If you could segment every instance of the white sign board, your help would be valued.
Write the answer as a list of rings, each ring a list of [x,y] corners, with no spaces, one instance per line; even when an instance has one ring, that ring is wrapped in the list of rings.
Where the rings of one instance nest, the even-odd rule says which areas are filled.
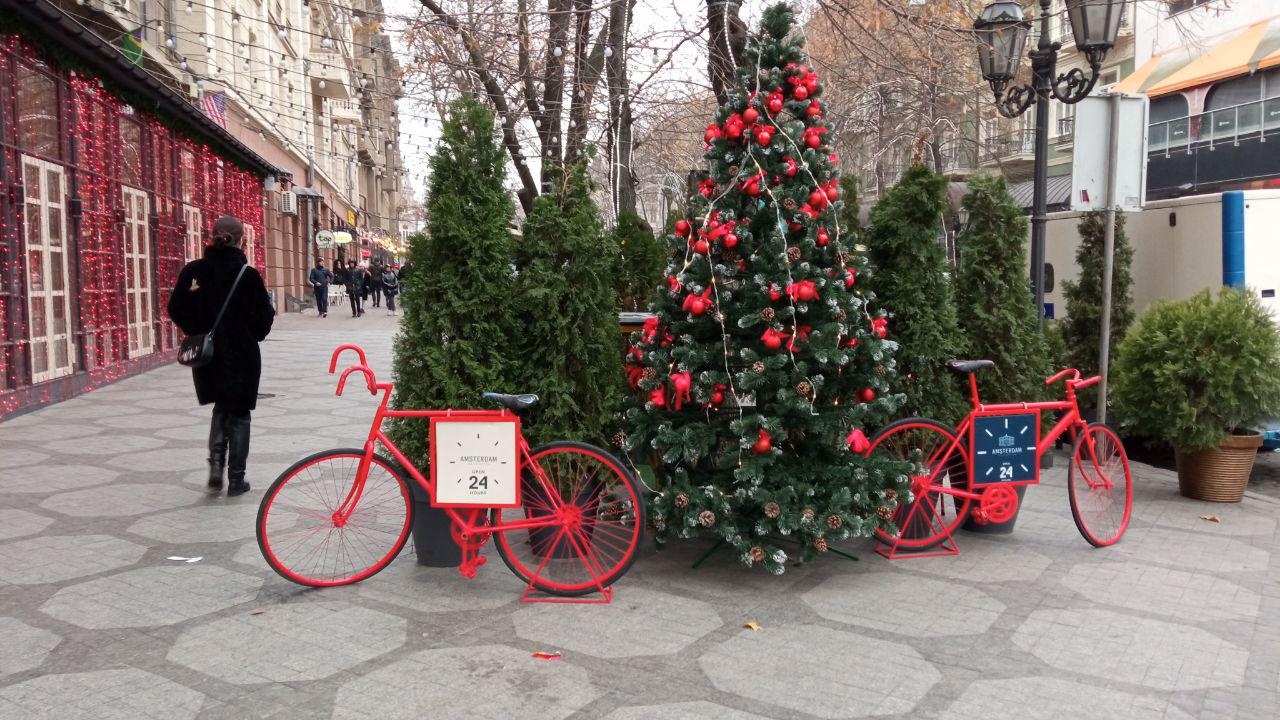
[[[519,433],[518,420],[482,420],[435,418],[431,424],[431,471],[435,492],[432,500],[435,507],[519,507],[518,457],[517,440]]]
[[[334,243],[334,237],[332,231],[322,230],[317,232],[315,241],[317,249],[329,249],[333,247]]]
[[[1111,121],[1112,95],[1088,96],[1076,105],[1073,134],[1072,185],[1071,209],[1077,211],[1101,210],[1106,208],[1108,195],[1108,141]],[[1132,212],[1141,210],[1145,201],[1147,153],[1148,98],[1144,95],[1119,95],[1119,131],[1117,140],[1116,187],[1117,210]]]

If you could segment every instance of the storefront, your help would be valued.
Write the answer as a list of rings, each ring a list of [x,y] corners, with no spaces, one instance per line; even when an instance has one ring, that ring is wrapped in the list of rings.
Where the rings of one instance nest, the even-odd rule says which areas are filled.
[[[68,37],[56,60],[16,35],[0,36],[0,418],[169,362],[181,335],[164,311],[173,285],[184,263],[200,256],[214,220],[222,214],[233,214],[246,224],[246,253],[260,270],[264,268],[263,179],[274,170],[164,86],[135,75],[142,71],[82,38]],[[126,93],[137,106],[173,110],[157,117],[121,99]]]

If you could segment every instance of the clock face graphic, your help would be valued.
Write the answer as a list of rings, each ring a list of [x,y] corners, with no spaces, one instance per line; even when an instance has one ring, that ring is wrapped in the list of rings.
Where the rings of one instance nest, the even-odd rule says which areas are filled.
[[[974,418],[972,457],[974,471],[973,484],[1011,483],[1035,482],[1038,478],[1036,455],[1036,446],[1038,438],[1038,415],[1033,413],[1015,415],[983,416]]]
[[[436,419],[432,424],[432,475],[435,486],[433,501],[437,506],[469,506],[510,507],[519,504],[519,489],[517,479],[518,453],[516,441],[518,426],[516,422],[507,420],[479,421]]]
[[[464,442],[460,440],[455,442],[457,450],[447,461],[450,466],[464,466],[451,468],[451,474],[456,475],[455,484],[467,483],[468,490],[487,490],[492,486],[496,487],[502,480],[499,476],[491,478],[482,471],[470,472],[467,468],[468,464],[459,459],[468,448]],[[508,460],[497,454],[499,447],[503,444],[501,440],[495,440],[491,442],[480,433],[475,433],[474,440],[474,446],[490,446],[496,454],[492,456],[498,466],[504,466],[508,464]]]

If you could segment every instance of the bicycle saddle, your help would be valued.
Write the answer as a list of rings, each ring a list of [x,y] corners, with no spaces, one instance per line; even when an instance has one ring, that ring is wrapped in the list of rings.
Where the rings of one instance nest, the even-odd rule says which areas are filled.
[[[538,396],[534,394],[506,394],[490,392],[485,392],[482,397],[486,400],[494,402],[511,411],[517,413],[528,410],[537,404],[539,400]]]
[[[994,367],[995,363],[990,360],[957,360],[953,359],[946,363],[946,367],[953,372],[960,374],[966,374],[973,373],[980,369]]]

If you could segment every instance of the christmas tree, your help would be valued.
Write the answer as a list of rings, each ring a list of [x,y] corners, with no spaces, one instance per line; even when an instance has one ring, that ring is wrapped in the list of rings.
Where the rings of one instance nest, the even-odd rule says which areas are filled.
[[[888,336],[903,345],[898,357],[900,385],[906,396],[903,415],[928,417],[951,423],[965,413],[966,405],[957,385],[945,367],[945,362],[965,354],[965,341],[959,330],[949,266],[941,239],[941,222],[945,209],[946,178],[919,164],[909,168],[897,185],[889,189],[871,211],[868,228],[864,235],[878,273],[868,282],[889,308]]]
[[[1033,299],[1028,279],[1025,240],[1028,236],[1028,224],[1022,210],[1007,191],[1004,178],[997,177],[973,177],[962,206],[968,213],[968,222],[958,241],[960,248],[960,267],[956,291],[959,321],[967,338],[971,357],[995,361],[995,367],[981,375],[984,397],[987,402],[1008,402],[1033,400],[1046,394],[1043,380],[1052,373],[1044,336],[1039,332]]]
[[[673,537],[715,536],[732,545],[744,563],[782,573],[789,552],[798,546],[802,558],[827,550],[829,541],[868,535],[891,516],[897,497],[906,493],[904,467],[863,458],[868,434],[896,409],[899,399],[888,393],[894,378],[893,342],[884,339],[885,320],[861,285],[872,269],[853,239],[842,231],[838,159],[828,147],[821,82],[807,66],[800,42],[790,36],[795,17],[784,3],[765,10],[760,34],[750,39],[735,88],[705,133],[709,169],[668,237],[672,260],[650,324],[633,338],[627,370],[637,395],[625,413],[623,443],[633,459],[654,459],[659,487],[651,506],[656,539],[660,545]]]
[[[605,233],[599,212],[591,197],[593,186],[582,163],[565,170],[551,191],[537,198],[523,228],[523,237],[516,251],[518,315],[523,326],[513,356],[521,359],[519,391],[539,394],[540,404],[526,415],[525,435],[534,443],[565,439],[604,442],[620,399],[622,369],[619,349],[618,304],[616,281],[618,249],[613,235]]]
[[[431,173],[426,202],[428,233],[414,238],[409,251],[410,264],[417,269],[403,280],[409,300],[394,346],[395,408],[409,409],[486,407],[480,395],[486,391],[517,391],[507,359],[516,331],[512,305],[511,242],[508,226],[512,213],[511,199],[503,186],[506,155],[494,139],[492,114],[472,99],[455,102],[444,124],[440,143],[430,162]],[[416,463],[425,461],[427,420],[397,419],[392,426],[392,439]]]

